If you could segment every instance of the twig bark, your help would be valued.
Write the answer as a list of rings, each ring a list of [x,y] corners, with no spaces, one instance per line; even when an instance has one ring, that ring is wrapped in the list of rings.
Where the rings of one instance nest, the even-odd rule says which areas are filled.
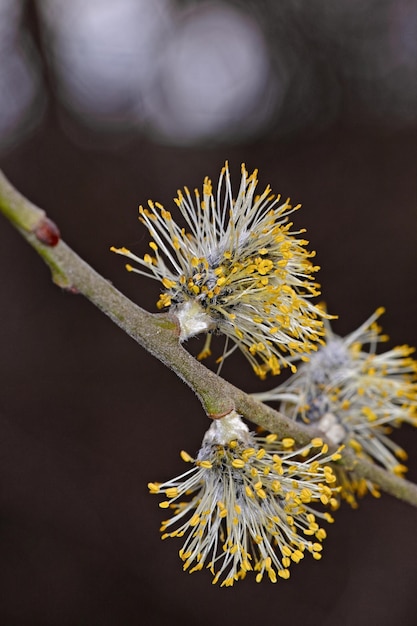
[[[221,417],[234,409],[250,421],[280,436],[292,437],[302,445],[321,433],[315,432],[309,427],[294,421],[235,387],[209,370],[189,354],[178,342],[178,325],[175,317],[169,314],[151,314],[137,306],[100,275],[61,240],[58,228],[46,215],[44,211],[34,205],[17,191],[0,171],[0,210],[43,259],[50,269],[54,283],[69,291],[82,294],[96,306],[138,343],[176,373],[198,396],[207,414],[213,418]],[[339,461],[350,469],[354,466],[355,473],[370,480],[386,492],[417,507],[417,485],[391,474],[371,463],[348,454]]]

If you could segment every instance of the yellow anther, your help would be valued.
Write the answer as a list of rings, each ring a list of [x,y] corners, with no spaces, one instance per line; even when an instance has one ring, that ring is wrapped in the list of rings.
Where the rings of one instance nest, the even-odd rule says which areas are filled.
[[[254,494],[251,488],[247,485],[245,487],[245,491],[246,495],[250,498],[254,498]]]
[[[362,448],[361,444],[354,439],[350,438],[348,442],[349,446],[352,447],[355,452],[361,452],[362,450]]]
[[[205,461],[198,461],[197,464],[205,469],[211,469],[213,466],[211,462],[207,460],[203,460]]]
[[[194,460],[186,451],[182,450],[180,453],[180,455],[183,461],[188,462],[194,462]]]
[[[168,289],[170,289],[176,286],[176,282],[168,278],[164,277],[161,281],[164,287]],[[147,260],[145,259],[144,259],[145,261]],[[147,256],[146,254],[145,257]]]
[[[367,407],[363,407],[362,410],[362,412],[365,416],[370,422],[376,421],[378,418],[376,414],[371,408]]]
[[[268,576],[271,582],[273,583],[277,582],[277,577],[275,571],[271,568],[269,569],[268,570]]]
[[[307,488],[303,488],[300,493],[300,497],[302,502],[307,503],[311,502],[312,498],[312,494],[311,490]]]
[[[206,177],[204,181],[203,187],[203,191],[204,195],[211,195],[212,191],[212,184],[210,179]]]
[[[281,485],[280,481],[279,481],[275,479],[275,480],[272,481],[271,486],[272,490],[275,492],[276,492],[280,491],[281,487]]]
[[[396,448],[395,453],[395,454],[397,457],[398,458],[405,461],[408,459],[408,455],[406,451],[401,448]]]
[[[172,300],[170,295],[165,293],[161,294],[159,299],[157,303],[157,308],[160,309],[170,306]]]
[[[304,556],[303,552],[300,550],[295,550],[291,555],[291,559],[296,563],[298,563]]]
[[[311,440],[311,443],[312,447],[319,447],[323,446],[323,441],[321,438],[317,437]]]
[[[120,254],[127,255],[131,254],[129,249],[125,247],[117,248],[115,246],[111,246],[110,249],[110,251]]]
[[[272,443],[276,441],[278,437],[277,434],[273,433],[266,435],[266,439],[267,443]]]
[[[255,449],[253,448],[246,448],[242,453],[242,459],[243,457],[245,461],[247,460],[255,454]]]

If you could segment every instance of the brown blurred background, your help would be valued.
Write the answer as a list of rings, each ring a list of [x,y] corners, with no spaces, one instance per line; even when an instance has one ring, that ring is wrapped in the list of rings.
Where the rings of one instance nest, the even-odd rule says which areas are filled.
[[[134,301],[153,312],[159,286],[124,271],[122,260],[109,252],[110,245],[127,245],[140,255],[147,249],[148,234],[137,221],[137,205],[151,198],[170,206],[178,186],[200,187],[205,174],[215,181],[226,158],[237,186],[241,162],[260,170],[260,184],[304,204],[294,221],[305,228],[322,269],[319,276],[329,310],[340,315],[333,327],[342,335],[354,329],[382,304],[388,308],[382,322],[391,344],[417,344],[416,245],[417,9],[411,0],[383,0],[208,2],[157,0],[41,0],[34,2],[0,1],[0,162],[10,180],[56,221],[66,242]],[[212,586],[210,573],[183,574],[176,539],[161,542],[158,529],[164,515],[145,487],[149,480],[163,480],[181,473],[180,448],[194,454],[209,423],[196,398],[175,376],[135,344],[82,297],[69,295],[51,284],[48,269],[5,220],[0,221],[1,324],[0,461],[0,623],[9,626],[134,626],[286,623],[290,626],[414,626],[417,622],[416,510],[388,496],[364,499],[357,512],[343,506],[329,530],[321,563],[307,558],[293,569],[291,580],[257,585],[250,576],[230,590]],[[233,354],[222,374],[248,391],[272,386],[255,381],[244,358]],[[417,482],[417,432],[405,427],[393,435],[409,451],[409,477]]]

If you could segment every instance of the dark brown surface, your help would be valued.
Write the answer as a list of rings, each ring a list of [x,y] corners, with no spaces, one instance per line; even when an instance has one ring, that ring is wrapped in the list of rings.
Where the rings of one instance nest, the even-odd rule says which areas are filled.
[[[82,297],[64,293],[51,284],[47,268],[4,219],[0,223],[1,320],[0,469],[1,481],[0,572],[0,623],[10,626],[95,626],[248,624],[274,623],[351,626],[414,626],[417,612],[416,510],[389,497],[365,499],[357,512],[343,506],[329,530],[321,563],[307,558],[293,569],[291,580],[257,585],[250,576],[230,590],[212,586],[209,573],[183,574],[176,540],[160,541],[158,527],[164,514],[158,507],[158,499],[147,494],[148,480],[163,480],[182,471],[179,449],[195,452],[208,423],[196,399],[176,377],[136,345]],[[317,249],[323,293],[330,310],[341,315],[334,328],[342,334],[351,331],[381,304],[388,308],[382,322],[393,344],[417,343],[415,142],[410,132],[386,133],[362,129],[336,130],[307,141],[257,143],[213,149],[182,149],[160,146],[141,140],[127,147],[102,152],[76,149],[51,122],[26,143],[3,158],[5,172],[19,189],[48,212],[58,226],[64,240],[135,301],[153,311],[158,291],[153,282],[124,272],[121,260],[109,252],[109,245],[126,245],[143,254],[148,236],[137,220],[136,205],[150,197],[168,205],[180,185],[199,186],[206,173],[215,179],[225,158],[229,159],[236,183],[241,161],[260,170],[260,182],[304,205],[295,218],[298,226],[307,226],[312,248]],[[259,388],[243,358],[235,356],[224,366],[223,375],[246,389]],[[417,432],[405,427],[394,436],[410,452],[409,477],[417,481]]]

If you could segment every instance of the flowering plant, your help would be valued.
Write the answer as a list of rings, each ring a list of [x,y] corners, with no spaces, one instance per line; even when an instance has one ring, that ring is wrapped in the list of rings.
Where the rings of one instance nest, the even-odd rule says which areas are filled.
[[[129,258],[143,269],[127,264],[127,270],[161,281],[163,289],[157,304],[159,309],[168,308],[173,311],[180,325],[180,341],[200,333],[208,333],[208,340],[199,358],[209,356],[211,332],[218,332],[230,339],[242,350],[257,375],[264,379],[266,373],[278,374],[282,365],[292,367],[291,356],[315,350],[322,333],[323,310],[311,303],[311,298],[319,294],[319,286],[312,278],[318,268],[310,262],[315,253],[305,250],[307,241],[298,237],[304,230],[293,230],[289,217],[300,205],[293,207],[288,200],[280,203],[280,196],[274,196],[269,186],[260,195],[256,195],[257,171],[249,175],[243,164],[239,192],[234,199],[227,162],[221,172],[216,193],[209,178],[204,179],[202,195],[196,188],[194,199],[187,187],[174,199],[186,227],[182,227],[161,204],[148,201],[148,208],[139,207],[139,219],[148,229],[153,241],[149,243],[153,255],[146,253],[142,259],[124,247],[111,249]]]
[[[222,586],[229,586],[252,570],[256,572],[256,581],[261,582],[265,571],[272,582],[277,582],[277,575],[285,579],[290,577],[290,563],[298,563],[307,551],[317,560],[321,558],[321,542],[326,536],[326,531],[317,524],[317,518],[332,522],[331,513],[315,510],[314,503],[336,507],[336,477],[328,463],[342,458],[339,453],[329,454],[327,445],[319,437],[302,447],[296,446],[293,438],[278,439],[277,435],[258,436],[250,432],[237,413],[233,411],[227,416],[213,422],[204,437],[201,449],[195,459],[184,451],[180,454],[184,461],[192,463],[193,467],[182,475],[164,483],[149,483],[150,493],[165,494],[169,499],[160,503],[160,507],[173,509],[174,516],[162,524],[163,537],[186,537],[180,556],[186,569],[194,565],[190,572],[200,570],[206,565],[214,576],[213,584],[223,577]],[[170,526],[176,526],[175,530],[169,531]]]
[[[140,266],[127,265],[127,270],[159,280],[163,288],[157,304],[159,309],[168,308],[178,320],[180,341],[202,332],[209,335],[199,359],[210,354],[211,332],[222,333],[235,344],[219,358],[220,362],[238,346],[260,377],[279,374],[282,366],[289,366],[293,376],[272,390],[256,395],[262,402],[278,401],[282,414],[315,428],[329,444],[347,446],[353,453],[395,474],[404,475],[406,453],[388,437],[391,427],[406,422],[417,426],[417,363],[410,358],[412,349],[403,345],[378,356],[375,346],[386,339],[374,322],[384,310],[380,309],[359,328],[342,340],[332,332],[324,307],[313,304],[312,298],[319,295],[319,286],[312,277],[319,268],[310,262],[314,254],[306,250],[307,241],[298,237],[304,231],[294,230],[288,216],[299,207],[272,195],[269,185],[261,195],[256,195],[257,171],[249,175],[244,165],[238,194],[234,198],[227,162],[222,170],[215,194],[210,180],[205,178],[202,192],[179,191],[175,201],[185,225],[181,226],[161,204],[148,201],[148,208],[139,207],[139,218],[151,234],[150,253],[141,258],[126,248],[111,248]],[[187,537],[179,556],[185,561],[184,569],[199,570],[206,564],[216,581],[223,577],[222,585],[229,586],[254,568],[259,582],[266,570],[271,581],[289,576],[290,556],[298,562],[306,548],[318,559],[321,545],[300,539],[299,532],[315,534],[320,542],[326,531],[318,527],[310,503],[319,502],[337,508],[340,496],[354,506],[366,491],[379,495],[378,485],[337,463],[341,451],[326,456],[329,446],[316,436],[309,444],[293,449],[294,440],[287,437],[278,442],[275,434],[260,438],[250,433],[234,410],[211,426],[195,459],[182,452],[183,459],[193,463],[193,468],[176,479],[162,483],[150,483],[150,493],[164,493],[169,499],[159,505],[174,510],[174,516],[162,524],[163,537]],[[322,451],[310,457],[314,442],[319,442]],[[187,494],[188,500],[177,500]]]
[[[387,435],[404,422],[417,427],[417,362],[409,356],[414,350],[406,345],[395,347],[389,351],[378,354],[375,349],[379,343],[388,340],[375,321],[384,311],[382,307],[356,330],[343,338],[334,334],[327,322],[326,327],[326,342],[318,351],[301,364],[297,372],[286,381],[268,392],[257,394],[258,398],[267,402],[278,402],[282,411],[290,417],[313,425],[321,431],[328,441],[337,444],[344,443],[358,455],[382,466],[393,474],[403,475],[407,469],[403,463],[407,458],[407,453]],[[378,488],[370,481],[339,468],[337,473],[342,486],[341,495],[356,507],[355,494],[362,495],[368,490],[378,497]]]
[[[326,532],[320,521],[333,522],[332,514],[343,497],[356,506],[358,496],[369,490],[376,495],[381,489],[417,506],[417,486],[403,479],[405,452],[389,439],[390,429],[404,422],[417,426],[417,368],[408,345],[377,354],[376,346],[385,339],[375,323],[380,310],[358,329],[343,339],[333,334],[324,309],[311,301],[320,291],[313,277],[318,268],[310,262],[313,255],[287,218],[296,208],[272,195],[269,188],[256,196],[257,173],[248,174],[243,166],[239,192],[234,199],[227,163],[222,171],[215,195],[209,180],[205,179],[202,196],[179,192],[176,203],[179,212],[178,221],[157,202],[140,211],[140,218],[151,234],[150,253],[141,258],[125,248],[112,249],[138,264],[127,269],[156,279],[163,285],[157,307],[169,314],[152,315],[133,304],[93,270],[61,240],[58,228],[43,212],[20,195],[0,173],[0,209],[51,267],[54,282],[71,293],[82,293],[145,348],[174,370],[197,394],[212,422],[196,455],[180,454],[192,467],[179,477],[160,483],[149,483],[150,492],[166,496],[160,505],[174,514],[162,523],[163,537],[184,537],[180,556],[189,572],[208,567],[216,581],[227,587],[254,570],[258,583],[266,574],[270,581],[289,577],[289,567],[309,553],[318,561]],[[221,333],[235,344],[220,357],[221,361],[236,347],[242,351],[259,377],[279,374],[282,366],[291,368],[290,378],[258,398],[246,394],[201,365],[180,344],[201,331],[209,335],[201,357],[208,355],[211,333]],[[261,426],[268,433],[252,433],[242,418]],[[279,402],[281,414],[259,401]]]

